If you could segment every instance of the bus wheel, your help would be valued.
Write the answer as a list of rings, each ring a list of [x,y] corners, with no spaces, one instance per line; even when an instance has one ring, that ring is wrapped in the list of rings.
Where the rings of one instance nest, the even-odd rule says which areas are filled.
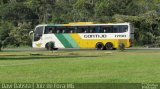
[[[98,42],[97,44],[96,42],[96,46],[97,50],[102,50],[104,48],[104,44],[102,42]]]
[[[45,46],[46,50],[49,50],[49,45],[48,42]]]
[[[49,50],[54,50],[55,47],[54,44],[55,46],[54,42],[51,41],[49,42],[45,45],[45,47],[48,51]]]
[[[108,50],[113,50],[114,48],[113,49],[113,44],[110,42],[109,42],[105,44],[105,48]]]

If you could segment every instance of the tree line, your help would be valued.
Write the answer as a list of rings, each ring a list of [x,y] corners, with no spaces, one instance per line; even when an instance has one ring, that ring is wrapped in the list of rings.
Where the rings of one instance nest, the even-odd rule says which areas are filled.
[[[0,0],[0,41],[2,42],[3,46],[8,46],[12,45],[17,47],[23,45],[27,45],[31,46],[31,37],[29,37],[28,33],[32,30],[33,30],[36,25],[44,23],[54,23],[59,24],[73,22],[80,22],[78,21],[87,22],[96,22],[100,23],[119,22],[129,22],[133,24],[134,25],[135,33],[135,42],[134,40],[135,45],[141,46],[148,45],[158,47],[160,46],[160,4],[159,0]]]

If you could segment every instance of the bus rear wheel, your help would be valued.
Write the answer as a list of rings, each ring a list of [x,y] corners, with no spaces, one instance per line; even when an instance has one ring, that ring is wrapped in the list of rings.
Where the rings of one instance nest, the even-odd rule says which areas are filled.
[[[113,43],[109,42],[108,41],[105,45],[106,50],[113,50],[114,48],[113,47]]]
[[[96,42],[96,46],[97,50],[101,50],[104,49],[104,44],[102,42],[98,42],[97,44]]]

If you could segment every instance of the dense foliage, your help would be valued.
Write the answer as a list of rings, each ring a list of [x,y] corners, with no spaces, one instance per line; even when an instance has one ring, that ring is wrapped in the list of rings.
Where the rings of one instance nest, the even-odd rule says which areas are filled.
[[[130,22],[134,25],[135,29],[135,44],[138,45],[145,45],[160,46],[160,4],[159,0],[0,0],[0,39],[5,46],[10,45],[18,46],[23,45],[30,45],[31,43],[31,39],[28,34],[37,24],[48,23],[64,23],[82,21],[89,21],[102,23],[115,22]]]

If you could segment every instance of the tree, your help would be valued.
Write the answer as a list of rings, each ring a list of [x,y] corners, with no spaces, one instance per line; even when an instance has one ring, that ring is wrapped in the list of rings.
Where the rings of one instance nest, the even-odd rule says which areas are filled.
[[[9,44],[12,43],[13,40],[8,39],[10,38],[9,34],[12,29],[14,28],[13,24],[12,24],[8,22],[3,22],[5,23],[1,24],[0,29],[0,39],[3,44],[2,43],[3,47],[5,47]]]
[[[31,23],[28,23],[24,22],[22,23],[18,23],[18,28],[15,28],[12,30],[11,31],[9,35],[9,36],[15,40],[15,43],[13,44],[17,44],[14,46],[27,45],[31,45],[31,41],[32,42],[29,36],[29,32],[32,30]]]

